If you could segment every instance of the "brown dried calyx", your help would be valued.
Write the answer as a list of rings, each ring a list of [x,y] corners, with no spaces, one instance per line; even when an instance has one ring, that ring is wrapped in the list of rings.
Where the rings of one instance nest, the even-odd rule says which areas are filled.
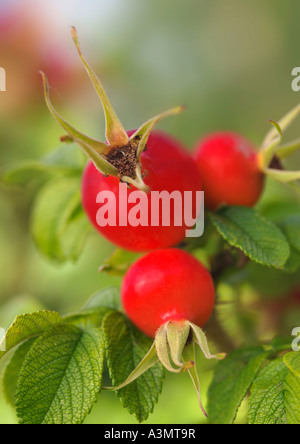
[[[136,178],[136,171],[138,167],[139,163],[137,157],[137,147],[129,143],[129,144],[119,148],[114,148],[105,156],[108,162],[114,166],[118,170],[120,177],[128,177],[134,179]]]
[[[155,125],[161,120],[166,117],[180,113],[185,108],[181,107],[177,107],[152,118],[141,126],[133,135],[129,137],[118,118],[100,81],[83,56],[80,48],[76,28],[71,28],[71,34],[81,60],[93,84],[102,104],[106,121],[106,143],[99,140],[93,139],[77,130],[60,116],[52,105],[49,94],[49,85],[45,74],[41,72],[43,80],[45,100],[50,112],[67,133],[61,140],[65,142],[76,142],[92,161],[99,171],[106,176],[113,176],[126,183],[130,184],[143,191],[148,191],[148,186],[144,183],[141,168],[141,164],[140,160],[142,152],[146,149],[146,145],[151,132]]]

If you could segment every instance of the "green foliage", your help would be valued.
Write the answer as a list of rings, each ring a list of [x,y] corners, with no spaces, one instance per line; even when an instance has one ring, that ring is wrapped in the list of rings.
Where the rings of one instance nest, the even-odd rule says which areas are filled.
[[[277,268],[283,268],[290,255],[290,248],[286,238],[277,226],[262,216],[254,209],[243,207],[230,207],[222,208],[217,214],[210,214],[210,218],[220,234],[229,244],[242,250],[250,259],[263,265],[271,266]]]
[[[77,261],[87,237],[92,229],[82,209],[80,189],[81,176],[86,160],[82,153],[73,144],[60,147],[38,161],[25,161],[11,167],[6,168],[1,172],[0,180],[3,185],[15,188],[22,188],[32,185],[37,193],[31,219],[31,229],[34,241],[38,249],[46,258],[56,262]]]
[[[59,324],[44,334],[34,343],[26,357],[19,376],[16,397],[17,412],[21,423],[26,424],[73,424],[82,423],[94,404],[101,387],[104,353],[102,342],[102,335],[100,331],[94,328],[86,330],[82,330],[75,326]]]
[[[300,416],[299,398],[300,394],[300,363],[299,352],[288,353],[281,357],[276,357],[277,353],[290,347],[285,338],[278,338],[268,347],[254,347],[237,350],[230,354],[227,360],[219,363],[216,368],[213,381],[209,391],[209,403],[210,421],[214,424],[232,424],[236,417],[238,409],[246,395],[250,390],[248,418],[249,424],[300,424]]]
[[[149,350],[151,346],[151,340],[140,332],[120,313],[115,312],[107,315],[103,325],[108,366],[111,378],[114,386],[120,385],[130,374],[137,366]],[[117,393],[121,400],[124,407],[128,409],[131,414],[134,414],[139,422],[145,421],[154,408],[162,389],[162,385],[164,376],[164,372],[161,365],[157,364],[151,368],[134,382],[118,391]]]
[[[238,409],[266,358],[267,354],[260,346],[255,348],[243,349],[230,354],[227,359],[218,363],[214,375],[214,379],[210,388],[209,397],[209,414],[210,422],[214,424],[232,424],[236,417]]]
[[[3,375],[3,388],[6,399],[14,408],[15,405],[15,396],[17,385],[18,376],[21,370],[24,361],[26,356],[30,349],[35,339],[29,339],[23,343],[18,346],[5,369]]]
[[[111,287],[103,290],[92,296],[85,306],[84,307],[85,310],[93,309],[98,308],[105,307],[117,310],[120,308],[120,295],[119,290],[115,287]]]
[[[211,223],[202,239],[194,239],[179,246],[191,252],[211,270],[219,284],[216,317],[219,330],[213,339],[222,342],[223,333],[238,348],[216,365],[208,396],[209,422],[213,424],[234,424],[243,401],[249,397],[248,422],[252,424],[300,424],[300,354],[290,351],[292,337],[277,337],[268,345],[243,348],[242,343],[258,343],[256,327],[260,319],[260,309],[264,307],[262,295],[266,287],[271,296],[283,293],[298,282],[297,273],[300,267],[300,223],[299,208],[291,204],[286,212],[277,204],[263,210],[265,217],[252,208],[237,207],[223,208],[209,216]],[[0,352],[0,359],[6,355],[8,362],[4,369],[2,382],[5,396],[9,403],[16,406],[20,422],[26,424],[73,424],[82,423],[93,406],[102,388],[102,378],[105,358],[113,387],[119,387],[140,363],[151,347],[151,340],[135,328],[120,310],[120,294],[117,288],[108,288],[95,294],[80,311],[62,316],[55,312],[46,311],[18,316],[7,332],[6,341],[7,352]],[[37,162],[23,162],[15,167],[5,169],[0,177],[3,185],[22,188],[32,184],[36,193],[31,218],[32,235],[38,249],[45,258],[58,263],[78,260],[91,227],[81,206],[80,185],[85,159],[74,145],[65,145]],[[161,364],[156,364],[136,379],[116,392],[124,407],[140,422],[145,421],[153,411],[162,389],[164,374]],[[132,264],[141,255],[118,249],[100,266],[100,271],[113,276],[123,277]],[[233,261],[226,262],[226,254],[232,255]],[[245,254],[252,261],[246,268]],[[247,292],[243,291],[245,283],[252,289]],[[215,265],[215,258],[220,258],[220,264]]]
[[[116,249],[112,256],[108,258],[100,268],[100,270],[108,274],[116,276],[124,276],[129,268],[140,256],[139,254],[120,249]]]
[[[16,406],[20,422],[26,424],[73,424],[82,423],[94,404],[101,389],[104,360],[106,354],[108,367],[115,386],[123,382],[148,351],[151,345],[151,340],[136,329],[118,310],[120,303],[119,291],[115,288],[108,288],[92,297],[81,311],[62,317],[54,312],[41,312],[18,316],[7,332],[7,352],[13,349],[13,353],[4,371],[2,380],[5,396],[11,404]],[[161,365],[155,365],[137,380],[117,393],[123,404],[140,421],[144,421],[152,411],[162,389],[164,374]]]
[[[248,416],[250,424],[285,424],[287,420],[286,415],[285,382],[288,374],[288,370],[280,357],[266,366],[262,371],[256,380],[251,390],[251,394],[249,400],[249,411]]]
[[[24,161],[10,167],[6,167],[2,172],[0,178],[1,182],[3,185],[15,188],[20,188],[29,186],[33,184],[40,184],[59,176],[80,175],[84,164],[84,160],[80,151],[74,145],[66,145],[53,151],[39,161]]]
[[[90,226],[86,219],[81,207],[80,182],[78,178],[64,178],[49,183],[40,191],[34,209],[32,217],[32,231],[35,242],[41,252],[47,257],[56,261],[63,262],[68,259],[75,260],[78,258],[87,235],[90,231]]]
[[[6,351],[0,351],[0,359],[8,352],[18,345],[25,341],[25,340],[37,337],[41,334],[49,329],[53,326],[61,322],[62,318],[58,313],[49,311],[42,311],[31,314],[26,314],[18,316],[8,330],[6,334]]]
[[[295,377],[300,378],[300,353],[298,352],[292,352],[287,354],[286,354],[283,359],[284,363],[290,371]]]

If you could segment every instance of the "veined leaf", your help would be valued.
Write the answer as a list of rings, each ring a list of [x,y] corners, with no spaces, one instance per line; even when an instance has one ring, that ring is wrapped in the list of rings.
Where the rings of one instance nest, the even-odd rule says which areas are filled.
[[[109,313],[113,311],[111,308],[103,307],[94,308],[87,309],[67,315],[63,317],[64,324],[65,323],[71,324],[83,329],[92,328],[90,327],[100,328],[105,317]]]
[[[13,355],[5,369],[3,375],[2,383],[3,389],[4,394],[7,401],[15,408],[15,397],[17,385],[18,376],[21,369],[26,356],[29,351],[35,340],[34,338],[26,341],[18,346],[18,348],[14,351]]]
[[[292,373],[298,378],[300,378],[300,353],[298,352],[289,352],[291,353],[287,353],[283,358],[284,363],[290,371]]]
[[[103,324],[106,352],[109,371],[114,386],[120,386],[137,366],[148,352],[151,346],[152,341],[140,332],[119,312],[113,312],[106,317]],[[132,414],[134,414],[139,422],[145,421],[150,413],[152,413],[155,405],[161,392],[164,375],[163,367],[157,363],[136,380],[127,386],[117,392],[124,406]]]
[[[26,357],[19,376],[16,397],[17,412],[21,423],[26,424],[75,424],[82,423],[94,404],[101,387],[103,367],[104,351],[101,332],[94,328],[84,331],[74,326],[61,324],[54,327],[36,340]]]
[[[298,375],[298,377],[293,373],[289,372],[285,380],[284,385],[284,391],[286,414],[286,418],[287,424],[294,425],[300,425],[300,379]]]
[[[35,338],[55,325],[62,322],[62,318],[58,313],[50,311],[42,311],[34,313],[17,316],[15,320],[8,330],[6,334],[6,351],[0,351],[0,359],[8,352],[21,343],[28,339]]]
[[[248,418],[250,424],[287,424],[287,409],[292,409],[296,406],[292,405],[294,401],[290,395],[286,396],[286,383],[289,372],[288,368],[284,364],[282,358],[278,358],[271,362],[264,368],[256,379],[252,387],[249,402],[249,407]]]
[[[247,393],[261,367],[266,359],[268,354],[260,347],[238,350],[228,355],[227,359],[218,363],[215,370],[214,378],[209,390],[209,405],[208,409],[209,413],[209,417],[212,424],[232,424],[237,416],[238,409]]]
[[[213,223],[220,234],[229,244],[240,249],[249,257],[254,261],[264,265],[271,266],[277,268],[283,268],[290,255],[290,248],[286,238],[278,227],[273,223],[263,217],[255,209],[244,207],[227,207],[222,209],[216,214],[211,213],[210,217]]]

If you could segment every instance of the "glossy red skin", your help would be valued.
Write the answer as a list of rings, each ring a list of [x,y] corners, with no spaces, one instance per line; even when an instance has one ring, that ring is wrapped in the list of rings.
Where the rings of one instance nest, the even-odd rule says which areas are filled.
[[[177,320],[187,320],[201,327],[205,325],[212,313],[215,300],[215,292],[212,278],[206,268],[191,255],[179,249],[166,249],[150,253],[136,262],[127,273],[124,279],[122,289],[122,304],[127,315],[136,326],[147,335],[153,337],[160,326],[168,321]]]
[[[98,227],[96,219],[96,215],[101,205],[96,203],[96,198],[99,192],[107,190],[113,191],[117,200],[117,221],[119,212],[119,180],[111,176],[105,178],[95,167],[91,161],[84,172],[82,184],[82,200],[85,211],[92,223],[101,234],[114,244],[129,251],[144,252],[177,245],[185,239],[187,226],[175,227],[171,217],[171,227],[157,226],[159,227],[143,226],[133,227],[129,225],[125,227],[117,226]],[[148,174],[144,180],[152,191],[166,191],[170,193],[175,190],[182,192],[187,191],[192,191],[196,202],[196,191],[202,191],[200,175],[194,160],[184,149],[180,143],[165,133],[155,131],[151,133],[147,146],[147,150],[141,155],[142,167]],[[135,205],[128,204],[128,211]],[[128,195],[137,189],[133,189],[128,191]],[[150,212],[150,198],[149,200],[149,216]]]
[[[222,204],[252,207],[257,203],[264,189],[264,175],[260,170],[258,156],[252,144],[242,136],[236,133],[224,132],[209,135],[205,138],[199,141],[196,147],[195,157],[200,173],[205,194],[205,204],[208,209],[215,210]]]

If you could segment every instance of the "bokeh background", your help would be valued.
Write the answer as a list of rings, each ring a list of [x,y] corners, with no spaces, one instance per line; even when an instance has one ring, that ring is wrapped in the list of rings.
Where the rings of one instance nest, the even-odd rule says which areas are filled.
[[[0,168],[25,159],[37,159],[59,145],[61,131],[48,112],[44,103],[38,70],[43,69],[50,79],[52,97],[62,114],[84,132],[104,140],[104,119],[101,107],[78,58],[70,37],[69,26],[76,25],[85,54],[100,76],[125,127],[134,128],[153,115],[178,104],[186,104],[186,113],[161,123],[161,127],[178,137],[190,150],[201,135],[216,130],[234,130],[242,133],[259,146],[269,127],[268,119],[278,119],[300,101],[300,94],[291,91],[292,69],[299,64],[299,35],[300,3],[296,0],[84,0],[0,0],[0,66],[7,70],[7,92],[0,93]],[[120,285],[120,279],[97,273],[98,268],[114,249],[97,234],[91,235],[78,263],[58,266],[47,261],[37,252],[29,233],[29,216],[33,197],[30,191],[21,192],[0,188],[0,325],[6,328],[17,314],[46,308],[65,313],[79,309],[93,293],[109,285]],[[149,423],[196,423],[202,421],[193,389],[186,375],[168,376],[161,399]],[[106,393],[101,396],[87,423],[134,423],[134,419],[124,410],[114,394]],[[269,182],[260,208],[266,208],[275,196],[299,202],[299,198],[283,187]],[[255,272],[256,280],[259,272],[265,288],[256,290],[274,296],[273,287],[274,275],[261,268]],[[15,423],[17,417],[0,394],[0,423]],[[284,294],[287,287],[286,276],[276,271],[276,294]],[[205,363],[201,374],[204,394],[211,379],[211,370]],[[286,140],[300,136],[299,120],[288,133]],[[296,154],[291,160],[291,167],[300,169],[300,158]],[[244,421],[242,408],[238,421]],[[300,276],[293,276],[292,280],[297,281]]]

